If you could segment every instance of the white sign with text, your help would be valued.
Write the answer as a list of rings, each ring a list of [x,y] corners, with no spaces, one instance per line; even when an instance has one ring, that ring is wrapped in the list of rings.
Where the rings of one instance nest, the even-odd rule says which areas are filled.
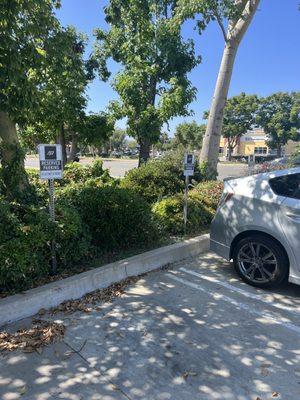
[[[190,153],[191,154],[186,153],[184,157],[184,176],[193,176],[194,174],[195,158],[194,154]]]
[[[60,144],[39,144],[39,155],[40,175],[40,179],[45,180],[58,179],[62,179],[63,168],[62,155],[62,148]]]

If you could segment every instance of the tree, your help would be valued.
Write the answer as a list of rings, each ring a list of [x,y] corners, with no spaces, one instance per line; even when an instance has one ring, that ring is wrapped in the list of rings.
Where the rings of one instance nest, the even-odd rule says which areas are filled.
[[[201,148],[202,140],[205,133],[206,125],[202,124],[203,125],[199,125],[194,121],[190,122],[184,122],[178,125],[176,128],[174,136],[173,146],[177,147],[178,145],[182,145],[185,149],[190,150],[200,150]]]
[[[161,132],[159,139],[155,145],[155,149],[159,151],[166,151],[171,149],[172,147],[172,141],[167,132]]]
[[[219,147],[222,129],[223,117],[224,109],[226,102],[236,56],[239,46],[254,16],[260,2],[260,0],[179,0],[179,14],[183,17],[195,16],[200,12],[201,18],[198,22],[198,26],[201,32],[210,21],[216,21],[219,25],[225,42],[225,46],[216,84],[209,115],[207,126],[200,157],[200,161],[206,171],[209,178],[215,178],[217,174],[217,167]]]
[[[257,123],[263,128],[269,139],[268,143],[271,148],[276,149],[278,158],[282,156],[282,148],[289,140],[293,140],[297,141],[300,140],[300,92],[293,92],[291,93],[276,93],[261,100],[257,116]]]
[[[177,0],[127,0],[111,0],[105,10],[106,21],[110,26],[108,33],[98,29],[96,36],[98,44],[94,55],[102,66],[103,60],[110,57],[123,67],[114,78],[113,86],[119,95],[120,101],[111,103],[111,108],[118,119],[127,116],[127,133],[138,141],[140,148],[139,165],[147,161],[149,157],[151,144],[155,143],[159,138],[163,124],[173,117],[189,115],[188,108],[189,103],[195,98],[195,91],[187,77],[188,72],[200,61],[195,57],[193,42],[189,41],[184,42],[181,35],[181,23],[175,19]]]
[[[245,132],[255,125],[256,121],[256,115],[259,105],[259,101],[257,95],[246,95],[244,92],[239,95],[233,97],[227,100],[224,112],[222,131],[222,136],[226,139],[227,143],[228,153],[228,159],[231,160],[232,153],[234,149],[238,144],[241,137]],[[208,111],[204,116],[206,119],[210,117]]]
[[[85,92],[88,84],[93,77],[89,67],[88,60],[84,60],[85,38],[82,34],[77,33],[75,29],[71,27],[64,28],[60,27],[47,42],[45,46],[45,56],[47,60],[43,74],[44,83],[39,90],[40,101],[40,105],[34,116],[33,124],[41,124],[44,130],[52,130],[53,134],[53,139],[62,145],[64,165],[67,161],[66,144],[68,134],[74,144],[73,149],[76,148],[78,126],[86,123],[84,111],[87,101]]]
[[[0,74],[0,136],[1,140],[2,190],[7,197],[14,198],[24,195],[29,191],[29,185],[24,166],[24,154],[20,146],[15,123],[22,125],[38,105],[38,87],[41,83],[41,75],[45,62],[43,46],[58,25],[54,12],[54,8],[59,6],[59,0],[45,0],[41,1],[29,0],[15,0],[7,1],[1,0],[0,7],[0,41],[1,45],[0,60],[1,69]]]
[[[110,138],[114,132],[114,122],[107,113],[101,112],[100,113],[87,115],[84,118],[78,132],[78,140],[81,144],[88,145],[99,148],[105,144]]]
[[[126,135],[126,131],[122,129],[118,128],[116,128],[112,134],[112,135],[109,140],[110,149],[113,150],[120,151],[125,144]]]

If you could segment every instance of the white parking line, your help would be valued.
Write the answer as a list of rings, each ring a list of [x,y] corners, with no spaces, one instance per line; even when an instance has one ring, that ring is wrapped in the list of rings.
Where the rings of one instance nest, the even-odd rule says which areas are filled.
[[[192,288],[203,292],[212,297],[216,300],[220,300],[224,301],[233,305],[237,308],[241,310],[245,310],[251,314],[270,321],[275,324],[280,325],[289,330],[295,332],[300,335],[300,327],[288,322],[283,321],[279,321],[276,317],[268,313],[263,313],[256,310],[241,302],[238,302],[232,298],[228,296],[217,293],[211,291],[206,288],[204,288],[199,285],[184,279],[178,277],[171,273],[167,273],[166,275],[173,280],[174,280]]]
[[[223,282],[213,277],[202,275],[194,271],[182,267],[178,269],[186,273],[197,277],[201,279],[206,280],[210,282],[215,283],[226,288],[230,290],[241,294],[246,297],[259,301],[272,306],[273,307],[292,313],[298,316],[300,315],[300,310],[298,311],[291,307],[280,304],[274,304],[272,300],[270,300],[266,299],[259,295],[252,293],[250,293],[233,285],[232,285],[227,282]]]

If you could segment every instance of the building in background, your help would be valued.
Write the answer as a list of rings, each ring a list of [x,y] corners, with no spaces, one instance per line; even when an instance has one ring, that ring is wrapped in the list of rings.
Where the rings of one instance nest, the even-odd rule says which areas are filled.
[[[233,158],[247,157],[254,154],[263,158],[276,158],[276,150],[272,149],[268,146],[268,138],[263,129],[261,128],[255,128],[248,131],[240,137],[236,146],[233,150],[232,155]],[[222,137],[220,143],[220,147],[219,151],[220,157],[227,158],[228,154],[228,143],[226,138]],[[288,155],[292,154],[295,149],[297,144],[293,141],[289,141],[287,145],[283,148],[282,155]]]

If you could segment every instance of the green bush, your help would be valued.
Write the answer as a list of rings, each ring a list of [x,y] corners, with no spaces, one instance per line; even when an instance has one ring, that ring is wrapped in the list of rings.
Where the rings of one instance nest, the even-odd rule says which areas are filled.
[[[59,181],[60,185],[64,186],[71,183],[85,183],[89,179],[96,179],[97,182],[103,184],[113,184],[114,180],[109,174],[108,170],[103,168],[103,162],[100,160],[95,160],[92,164],[88,165],[82,165],[76,162],[70,163],[65,166],[63,174],[63,180]]]
[[[83,222],[77,210],[70,205],[66,206],[58,204],[55,211],[57,224],[56,225],[55,237],[57,253],[57,259],[59,268],[63,269],[67,267],[71,267],[75,264],[82,260],[90,259],[95,254],[95,250],[91,243],[92,240],[88,226]]]
[[[185,178],[183,174],[183,153],[179,152],[170,152],[160,159],[156,160],[151,160],[139,168],[133,169],[129,171],[121,182],[121,187],[133,190],[144,198],[150,204],[159,200],[166,196],[174,195],[177,193],[184,191],[185,183]],[[195,174],[192,180],[193,185],[202,180],[199,167],[197,162],[195,170]]]
[[[204,203],[208,206],[216,210],[217,208],[223,192],[224,187],[224,183],[219,181],[208,181],[206,182],[202,182],[198,184],[195,188],[195,189],[199,194],[203,200]]]
[[[0,289],[7,291],[13,288],[19,290],[27,288],[32,280],[46,274],[48,269],[47,258],[49,244],[54,233],[54,227],[50,222],[45,212],[35,210],[29,207],[22,207],[16,204],[11,204],[1,201],[0,210]]]
[[[171,234],[184,234],[184,225],[183,212],[184,198],[183,194],[177,194],[177,195],[164,199],[154,204],[153,211],[159,222],[162,230],[164,230]],[[188,200],[188,210],[187,233],[192,234],[200,232],[210,223],[214,215],[214,210],[206,205],[197,191],[191,191]]]
[[[57,256],[59,268],[63,268],[91,255],[92,249],[90,243],[90,238],[76,210],[69,208],[57,207],[57,223],[50,222],[48,211],[43,208],[39,208],[35,206],[26,206],[15,203],[11,203],[1,200],[0,203],[0,287],[1,291],[22,290],[29,288],[38,279],[48,275],[51,257],[51,251],[50,246],[53,239],[57,244]]]
[[[188,212],[187,233],[197,233],[199,232],[209,225],[214,215],[223,190],[223,183],[213,181],[200,183],[197,187],[189,192],[188,205]],[[183,210],[184,200],[184,194],[176,194],[176,195],[162,200],[153,205],[153,211],[157,218],[161,226],[161,228],[172,234],[182,234],[184,230]]]
[[[127,189],[107,187],[98,187],[86,185],[76,185],[64,188],[59,195],[59,204],[70,204],[75,207],[80,214],[82,219],[89,228],[92,239],[92,243],[102,251],[110,250],[125,249],[132,247],[146,247],[152,244],[158,240],[159,236],[158,228],[153,220],[150,207],[141,197]]]
[[[97,160],[89,165],[82,165],[79,163],[75,162],[67,164],[64,168],[62,180],[56,180],[54,183],[56,191],[58,191],[65,186],[77,184],[92,186],[111,186],[115,187],[119,184],[119,180],[111,177],[108,170],[103,168],[103,164],[101,160]],[[26,170],[29,178],[29,181],[32,186],[37,197],[38,203],[45,206],[48,202],[49,198],[49,194],[48,181],[40,179],[38,170],[30,168]]]
[[[29,179],[29,181],[35,192],[37,196],[37,201],[41,204],[45,205],[48,202],[49,196],[48,181],[42,180],[40,178],[39,170],[31,168],[30,169],[26,169],[27,174]]]

